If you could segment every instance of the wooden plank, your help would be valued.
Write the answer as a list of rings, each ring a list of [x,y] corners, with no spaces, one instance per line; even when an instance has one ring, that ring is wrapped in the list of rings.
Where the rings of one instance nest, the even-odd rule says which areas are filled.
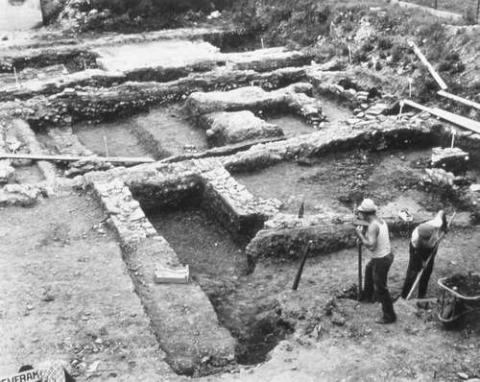
[[[407,105],[414,108],[427,112],[444,120],[451,123],[463,128],[474,132],[480,134],[480,122],[437,108],[430,108],[410,100],[403,100],[404,105]]]
[[[145,157],[108,157],[86,156],[51,155],[31,154],[14,154],[0,153],[0,159],[25,159],[39,161],[51,161],[56,162],[65,161],[69,162],[80,161],[85,161],[119,163],[134,163],[132,164],[150,163],[155,161],[154,159]]]
[[[426,58],[413,41],[409,41],[408,43],[422,63],[426,66],[430,73],[433,77],[441,89],[444,90],[448,88],[446,84]]]
[[[467,106],[475,108],[475,109],[480,110],[480,104],[475,102],[456,95],[447,92],[443,90],[441,90],[436,93],[439,94],[439,95],[452,100],[463,104]]]
[[[269,143],[281,141],[288,138],[283,136],[281,137],[271,138],[267,138],[255,140],[251,140],[244,142],[217,147],[201,152],[187,154],[183,154],[171,156],[159,160],[159,162],[165,163],[169,163],[192,159],[197,159],[209,157],[215,157],[231,155],[241,151],[247,150],[251,147],[256,145]]]

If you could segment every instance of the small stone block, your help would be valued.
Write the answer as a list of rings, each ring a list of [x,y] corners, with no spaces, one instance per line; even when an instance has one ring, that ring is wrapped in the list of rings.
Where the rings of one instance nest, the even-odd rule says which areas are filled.
[[[168,283],[187,284],[189,281],[189,267],[187,264],[184,268],[176,269],[168,268],[157,266],[154,273],[154,283]]]

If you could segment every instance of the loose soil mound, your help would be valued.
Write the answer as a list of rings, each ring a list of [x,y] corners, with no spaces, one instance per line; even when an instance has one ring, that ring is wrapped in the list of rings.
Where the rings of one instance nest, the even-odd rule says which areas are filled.
[[[449,278],[445,281],[445,285],[450,288],[456,288],[457,292],[465,296],[472,297],[480,296],[480,275],[473,275],[455,274]]]

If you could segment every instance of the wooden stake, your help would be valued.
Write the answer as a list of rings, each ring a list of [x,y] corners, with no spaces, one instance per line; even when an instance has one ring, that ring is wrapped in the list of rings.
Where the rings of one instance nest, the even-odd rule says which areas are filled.
[[[452,129],[452,133],[451,144],[451,148],[452,150],[454,146],[455,138],[456,130],[453,128]]]
[[[17,88],[20,88],[20,85],[16,70],[15,66],[14,68],[13,66],[13,70],[16,83]]]
[[[307,244],[304,251],[303,257],[298,270],[292,286],[292,290],[297,290],[303,270],[308,254],[310,247],[313,242],[310,240]]]
[[[108,147],[107,139],[106,135],[103,135],[104,144],[105,148],[105,156],[107,157],[109,156],[109,152]]]
[[[477,10],[476,15],[477,25],[479,21],[480,9],[480,0],[478,0],[477,3]]]
[[[362,285],[363,281],[362,272],[362,243],[360,239],[357,239],[358,245],[358,291],[357,300],[360,301],[362,294],[363,289]]]

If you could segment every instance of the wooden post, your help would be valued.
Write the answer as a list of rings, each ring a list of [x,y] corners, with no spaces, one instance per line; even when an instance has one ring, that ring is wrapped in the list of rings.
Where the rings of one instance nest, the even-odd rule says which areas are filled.
[[[16,70],[15,66],[14,68],[13,66],[13,71],[16,83],[17,88],[20,88],[20,85],[18,77]]]
[[[479,21],[480,7],[480,0],[477,0],[477,10],[476,15],[477,25]]]
[[[292,286],[292,290],[297,290],[300,280],[303,270],[306,260],[308,256],[309,250],[313,242],[311,240],[306,244],[303,256],[298,270]]]
[[[452,133],[451,144],[451,149],[455,148],[454,147],[455,137],[456,131],[453,127],[452,129]]]
[[[363,284],[362,269],[362,243],[359,238],[358,240],[357,238],[358,252],[358,280],[357,297],[357,301],[360,301],[362,297],[362,293],[363,289],[362,284]]]
[[[103,135],[103,138],[105,150],[105,157],[109,157],[109,155],[108,144],[106,135]]]

